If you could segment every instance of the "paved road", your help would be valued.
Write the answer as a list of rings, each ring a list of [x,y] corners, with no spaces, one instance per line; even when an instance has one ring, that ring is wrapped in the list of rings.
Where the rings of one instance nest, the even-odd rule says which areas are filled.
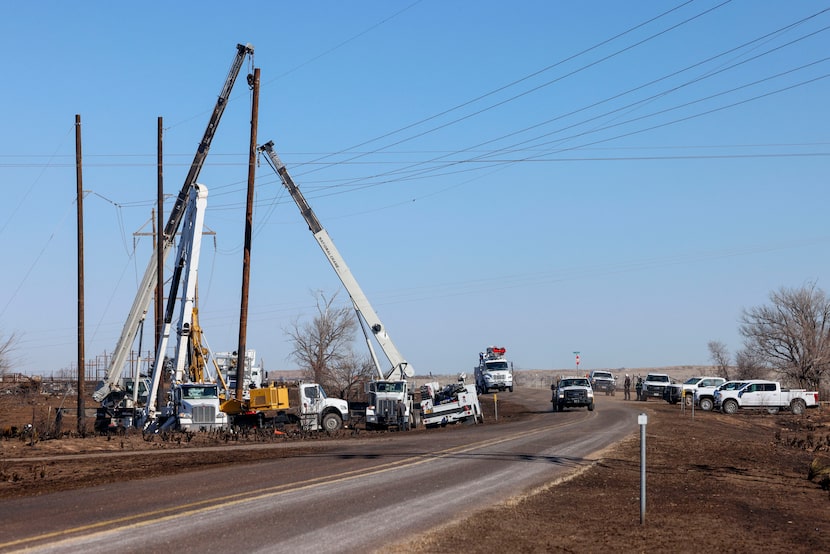
[[[509,397],[526,405],[533,414],[529,419],[507,423],[458,426],[413,433],[392,433],[380,438],[320,442],[305,450],[264,462],[190,472],[170,477],[120,483],[36,497],[7,500],[0,505],[3,532],[0,538],[0,552],[22,549],[39,552],[200,552],[224,550],[254,552],[362,552],[379,550],[412,538],[479,508],[485,508],[590,464],[592,455],[626,435],[636,433],[636,403],[624,403],[617,398],[599,396],[597,411],[573,410],[562,413],[550,413],[549,390],[519,389]]]

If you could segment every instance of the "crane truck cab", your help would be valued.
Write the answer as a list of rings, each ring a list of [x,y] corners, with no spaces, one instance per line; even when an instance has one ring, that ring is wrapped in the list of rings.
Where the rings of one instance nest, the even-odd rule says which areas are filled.
[[[166,415],[173,416],[179,430],[188,432],[207,431],[226,428],[228,424],[228,415],[220,411],[219,389],[217,384],[193,383],[180,383],[173,385],[171,391],[172,403]]]
[[[415,426],[413,403],[413,393],[407,380],[374,380],[367,383],[365,388],[368,398],[368,404],[366,410],[365,422],[367,430],[388,428],[401,426],[401,417],[405,418],[406,423],[413,427]],[[400,413],[403,408],[404,414]],[[404,408],[400,407],[402,402]]]

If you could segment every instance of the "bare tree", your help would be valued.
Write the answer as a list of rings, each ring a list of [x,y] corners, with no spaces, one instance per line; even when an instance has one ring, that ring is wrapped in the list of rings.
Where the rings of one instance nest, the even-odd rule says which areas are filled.
[[[353,401],[357,400],[362,394],[361,384],[371,379],[376,371],[374,363],[369,355],[360,358],[352,352],[341,361],[330,369],[330,387],[335,390],[338,397],[346,400]]]
[[[734,377],[739,380],[762,379],[768,376],[769,370],[764,365],[763,361],[758,358],[755,353],[746,349],[742,349],[736,355],[736,363],[737,369]]]
[[[286,333],[290,336],[294,345],[291,356],[304,372],[306,377],[311,379],[327,388],[332,385],[332,370],[342,365],[351,355],[351,344],[356,326],[356,315],[349,306],[333,307],[337,294],[328,299],[319,291],[316,304],[317,314],[312,321],[302,324],[296,320]]]
[[[812,283],[797,289],[782,288],[770,294],[771,304],[744,310],[741,320],[740,332],[745,340],[746,354],[783,377],[787,381],[812,390],[818,390],[830,367],[830,301],[824,292]]]
[[[709,341],[708,346],[710,357],[717,369],[718,376],[725,378],[726,380],[730,380],[730,364],[731,356],[726,345],[719,341]]]
[[[17,336],[13,333],[4,339],[0,338],[0,378],[6,375],[13,365],[12,355],[17,343]]]

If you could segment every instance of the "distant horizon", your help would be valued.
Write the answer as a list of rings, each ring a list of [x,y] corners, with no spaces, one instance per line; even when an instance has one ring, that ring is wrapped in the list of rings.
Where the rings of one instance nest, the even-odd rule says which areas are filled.
[[[595,370],[603,370],[615,373],[630,373],[657,370],[663,370],[667,373],[690,371],[707,368],[714,370],[718,366],[710,365],[702,365],[684,364],[686,365],[661,366],[630,368],[580,368],[577,372],[577,368],[531,369],[514,369],[514,372],[526,373],[535,372],[570,372],[577,375]],[[13,372],[9,371],[0,377],[0,382],[13,382],[14,376],[29,378],[36,377],[56,381],[76,381],[72,378],[63,378],[35,373]],[[300,369],[290,370],[265,370],[266,379],[270,378],[273,373],[277,378],[282,374],[295,374],[307,371]],[[431,377],[438,378],[456,377],[460,372],[454,373],[432,373]],[[430,378],[430,374],[418,374],[413,375],[413,379]],[[472,378],[472,370],[467,372],[468,378]],[[97,382],[97,380],[88,379],[84,382]]]

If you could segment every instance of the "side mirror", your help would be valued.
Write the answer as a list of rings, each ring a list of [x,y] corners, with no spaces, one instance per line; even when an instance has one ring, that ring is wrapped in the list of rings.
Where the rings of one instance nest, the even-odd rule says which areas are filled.
[[[551,384],[550,387],[551,390],[555,390],[556,388],[555,384]]]

